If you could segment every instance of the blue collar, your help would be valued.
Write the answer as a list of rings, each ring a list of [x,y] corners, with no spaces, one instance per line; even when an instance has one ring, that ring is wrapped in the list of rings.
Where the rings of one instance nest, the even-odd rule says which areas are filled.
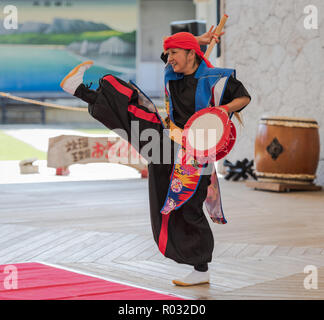
[[[174,72],[172,66],[169,64],[168,64],[165,69],[165,83],[166,85],[168,81],[173,80],[180,80],[184,78],[184,74],[182,73],[178,73]],[[205,62],[206,61],[202,61],[199,66],[195,73],[194,77],[197,79],[206,74],[209,74],[209,69]]]
[[[203,59],[194,75],[194,76],[198,81],[195,98],[196,106],[196,111],[208,107],[210,103],[212,93],[212,89],[215,85],[221,78],[226,77],[226,82],[223,88],[221,97],[224,93],[224,92],[228,79],[233,72],[235,76],[235,70],[231,69],[213,68],[209,68]],[[166,90],[169,91],[168,82],[171,80],[180,80],[184,78],[184,75],[181,73],[175,73],[171,65],[167,65],[165,69],[165,78],[164,76]],[[173,112],[173,108],[172,97],[170,96],[170,92],[168,92],[169,98],[169,104],[170,118],[174,123]]]
[[[203,76],[210,73],[211,70],[213,70],[213,68],[209,68],[204,60],[202,60],[195,74],[195,78],[198,79],[202,76]]]

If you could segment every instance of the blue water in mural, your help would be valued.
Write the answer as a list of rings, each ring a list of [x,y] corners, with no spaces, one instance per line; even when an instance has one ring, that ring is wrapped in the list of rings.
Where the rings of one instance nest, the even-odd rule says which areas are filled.
[[[74,67],[83,61],[78,57],[63,49],[53,47],[43,46],[13,45],[0,45],[0,91],[8,92],[35,91],[62,91],[59,84],[65,75]],[[119,77],[120,73],[95,65],[85,73],[84,83],[94,82],[91,88],[96,89],[98,85],[99,78],[106,74],[112,74]]]

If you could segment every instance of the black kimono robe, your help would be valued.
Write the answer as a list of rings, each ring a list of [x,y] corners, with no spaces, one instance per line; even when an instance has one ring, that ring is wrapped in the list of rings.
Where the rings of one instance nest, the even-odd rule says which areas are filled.
[[[206,198],[208,186],[210,182],[210,175],[202,176],[198,188],[192,197],[178,209],[171,212],[167,219],[163,219],[160,211],[164,204],[168,190],[175,156],[174,149],[174,142],[168,138],[171,148],[165,151],[162,144],[165,136],[159,116],[153,111],[140,104],[138,93],[131,85],[112,75],[108,75],[100,79],[97,91],[90,90],[81,84],[74,95],[89,103],[88,111],[91,115],[111,130],[122,129],[127,132],[128,142],[132,142],[132,136],[137,135],[147,129],[155,129],[160,135],[160,152],[157,158],[147,165],[149,173],[148,179],[151,225],[155,242],[159,245],[160,238],[164,237],[165,249],[162,254],[176,262],[195,266],[206,264],[211,261],[214,244],[213,235],[203,209],[203,203]],[[177,125],[182,127],[194,111],[194,104],[195,80],[192,75],[171,84],[170,91],[173,99],[174,109],[174,117]],[[242,84],[233,77],[228,83],[222,103],[225,104],[238,97],[249,96]],[[133,145],[140,153],[150,141],[140,141],[137,146]],[[168,156],[172,160],[168,163],[163,163],[165,152],[169,152]],[[137,121],[139,132],[134,132],[134,126],[131,125],[132,121]],[[162,229],[167,230],[166,234],[161,234]],[[162,223],[167,224],[167,228],[162,228]]]

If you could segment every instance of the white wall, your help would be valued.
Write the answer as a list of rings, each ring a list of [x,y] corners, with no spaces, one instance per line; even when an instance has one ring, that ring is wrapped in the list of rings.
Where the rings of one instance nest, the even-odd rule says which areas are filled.
[[[306,30],[304,26],[304,19],[308,15],[304,13],[304,7],[311,3],[307,0],[271,0],[267,1],[243,0],[224,0],[225,11],[229,16],[226,26],[223,44],[225,44],[224,67],[234,67],[237,71],[237,78],[242,81],[252,96],[252,102],[242,113],[246,124],[245,128],[239,130],[239,137],[235,146],[229,157],[231,161],[241,160],[246,157],[250,159],[254,158],[254,144],[259,120],[262,115],[295,117],[300,118],[313,118],[317,120],[320,126],[320,140],[324,142],[324,8],[324,2],[320,0],[310,1],[318,10],[318,29]],[[324,149],[322,144],[319,167],[317,171],[317,184],[324,185]]]

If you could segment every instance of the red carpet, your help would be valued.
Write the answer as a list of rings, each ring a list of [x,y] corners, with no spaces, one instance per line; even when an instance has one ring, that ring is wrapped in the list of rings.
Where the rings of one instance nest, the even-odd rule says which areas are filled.
[[[95,300],[183,300],[176,297],[126,285],[108,281],[94,277],[85,275],[46,265],[39,263],[20,263],[22,264],[0,265],[0,300]],[[13,266],[17,268],[17,273],[13,272],[9,266]]]

